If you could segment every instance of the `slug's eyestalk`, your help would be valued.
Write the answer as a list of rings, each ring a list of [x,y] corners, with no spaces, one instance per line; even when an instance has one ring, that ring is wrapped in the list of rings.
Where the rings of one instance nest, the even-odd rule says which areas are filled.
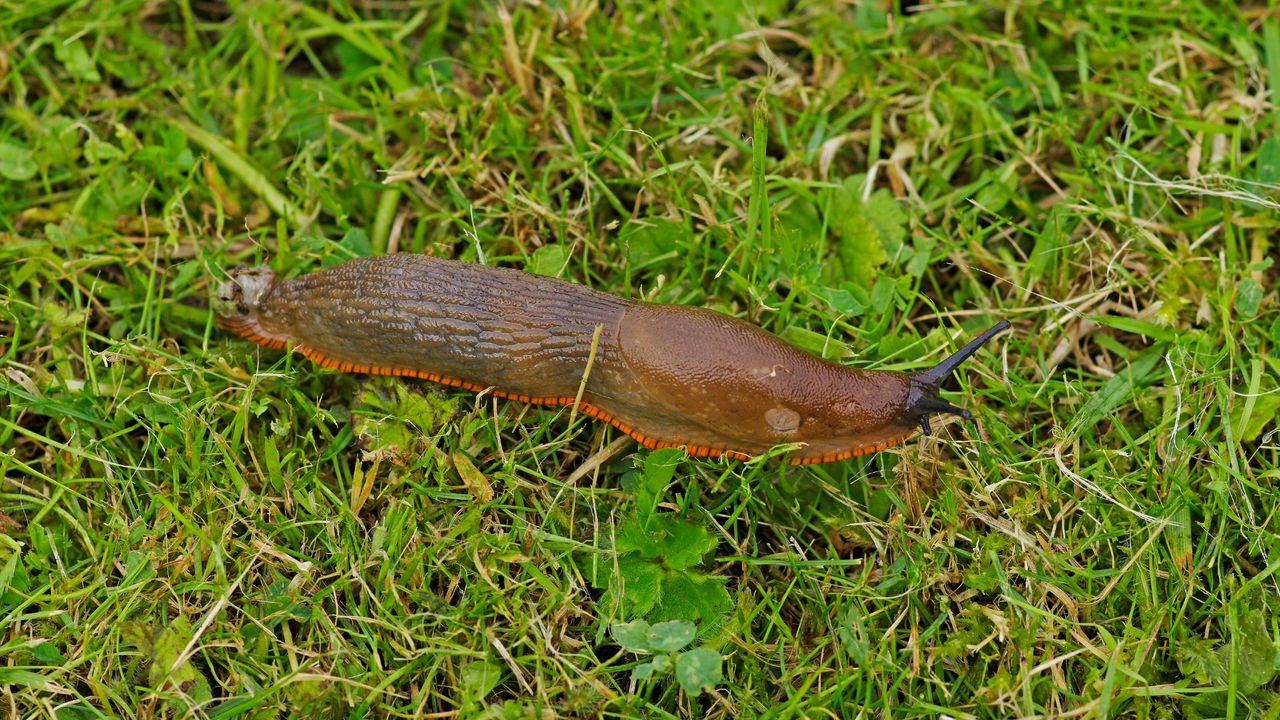
[[[933,367],[923,371],[909,374],[910,385],[903,413],[908,417],[917,419],[925,436],[931,434],[929,415],[933,413],[944,413],[955,414],[967,420],[972,414],[967,410],[951,404],[940,398],[939,391],[941,383],[964,361],[972,355],[994,336],[1009,328],[1011,324],[1006,320],[1002,320],[968,343],[958,351]]]

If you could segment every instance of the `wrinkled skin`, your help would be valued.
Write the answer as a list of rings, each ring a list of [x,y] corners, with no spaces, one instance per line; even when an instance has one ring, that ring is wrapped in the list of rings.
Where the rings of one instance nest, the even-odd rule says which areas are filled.
[[[215,301],[222,327],[274,348],[290,344],[323,365],[349,371],[416,376],[535,403],[571,404],[582,386],[581,409],[610,422],[650,447],[683,446],[693,455],[756,456],[781,443],[798,443],[787,458],[796,463],[831,461],[882,449],[911,435],[920,419],[915,396],[936,398],[936,383],[926,388],[904,373],[853,369],[809,355],[752,324],[706,309],[631,301],[553,278],[420,255],[399,254],[353,260],[289,280],[277,279],[267,267],[239,270],[219,289]],[[930,411],[959,409],[942,404]],[[587,371],[594,341],[595,357]]]

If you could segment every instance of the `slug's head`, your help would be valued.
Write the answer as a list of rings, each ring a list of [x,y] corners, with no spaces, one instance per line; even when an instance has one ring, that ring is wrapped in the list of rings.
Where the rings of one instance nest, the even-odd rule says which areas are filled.
[[[219,324],[232,329],[242,324],[257,312],[262,301],[268,294],[275,284],[275,273],[268,267],[262,266],[248,268],[242,267],[231,270],[229,274],[229,280],[221,284],[214,293],[212,305],[217,313]]]
[[[942,381],[949,377],[956,367],[973,354],[994,336],[1010,327],[1008,321],[1002,320],[968,343],[961,349],[932,368],[909,375],[909,389],[903,412],[903,416],[914,422],[918,422],[925,436],[931,434],[929,415],[935,413],[951,413],[967,419],[971,416],[969,411],[946,402],[939,395],[939,389]]]

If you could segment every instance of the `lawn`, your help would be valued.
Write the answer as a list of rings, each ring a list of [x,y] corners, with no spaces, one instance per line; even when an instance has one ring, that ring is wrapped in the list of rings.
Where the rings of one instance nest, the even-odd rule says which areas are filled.
[[[1280,301],[1280,11],[1255,3],[1172,0],[932,2],[738,0],[506,2],[341,0],[0,0],[0,717],[777,718],[1280,718]],[[340,373],[216,329],[209,296],[232,267],[265,263],[286,276],[389,251],[424,253],[548,274],[628,297],[713,308],[751,321],[806,350],[855,367],[917,371],[1001,318],[1014,326],[965,364],[944,397],[973,411],[879,454],[806,467],[650,451],[592,418],[413,380]]]

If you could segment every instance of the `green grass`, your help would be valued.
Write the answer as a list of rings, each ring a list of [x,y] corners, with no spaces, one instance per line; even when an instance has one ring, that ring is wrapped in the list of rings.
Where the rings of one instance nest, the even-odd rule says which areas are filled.
[[[944,4],[886,16],[880,4],[763,0],[511,3],[509,15],[464,2],[0,0],[0,717],[511,717],[1278,718],[1280,313],[1277,308],[1280,153],[1280,14],[1203,0]],[[1016,328],[969,362],[948,397],[975,412],[878,456],[804,468],[649,454],[598,422],[417,382],[342,375],[217,332],[207,298],[228,267],[264,262],[289,275],[392,249],[544,271],[622,295],[717,308],[751,320],[805,348],[859,367],[920,369],[1000,317]],[[686,647],[722,663],[711,693],[641,651]]]

